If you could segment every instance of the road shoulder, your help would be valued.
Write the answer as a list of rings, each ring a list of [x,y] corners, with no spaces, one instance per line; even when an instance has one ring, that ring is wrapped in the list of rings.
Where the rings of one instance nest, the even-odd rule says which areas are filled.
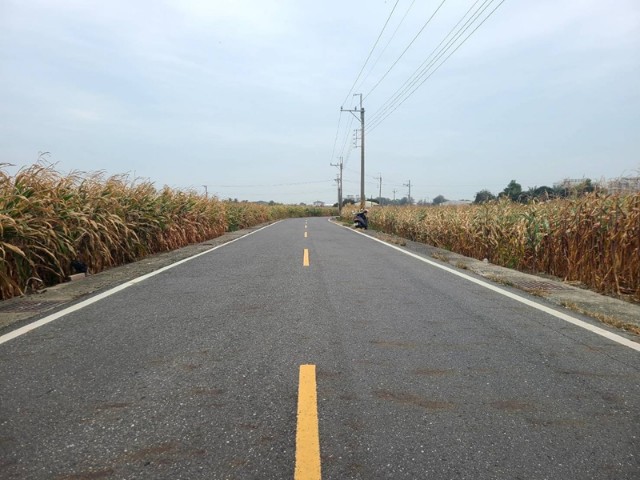
[[[0,302],[0,333],[6,333],[46,314],[52,313],[89,296],[101,292],[159,269],[226,243],[248,234],[263,227],[268,224],[263,224],[254,227],[227,233],[219,237],[200,243],[187,246],[176,250],[149,256],[141,260],[107,270],[71,281],[48,287],[38,292],[6,300]]]
[[[405,239],[401,237],[373,230],[360,231],[365,234],[425,256],[458,269],[467,271],[482,277],[487,280],[504,286],[514,288],[545,300],[552,304],[596,319],[603,323],[631,334],[636,341],[640,339],[640,305],[635,304],[594,292],[574,282],[565,282],[558,278],[545,275],[532,275],[465,256],[443,249]],[[343,226],[343,222],[335,221]]]

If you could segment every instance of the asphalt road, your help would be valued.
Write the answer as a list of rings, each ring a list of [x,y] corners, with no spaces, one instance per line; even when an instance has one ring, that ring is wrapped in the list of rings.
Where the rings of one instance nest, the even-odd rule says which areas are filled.
[[[328,479],[636,479],[640,477],[640,353],[328,222],[318,218],[283,221],[163,272],[0,345],[0,479],[293,479],[296,455],[298,375],[301,364],[316,364],[319,429],[322,477]],[[309,267],[303,266],[303,249],[308,249]]]

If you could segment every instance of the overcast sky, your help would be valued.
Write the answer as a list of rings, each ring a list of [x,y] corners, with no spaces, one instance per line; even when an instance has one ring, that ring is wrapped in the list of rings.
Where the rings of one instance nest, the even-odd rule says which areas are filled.
[[[0,0],[0,164],[31,165],[45,150],[63,173],[74,170],[129,174],[180,189],[194,189],[227,198],[289,202],[335,201],[337,168],[329,166],[344,156],[344,194],[359,194],[360,150],[351,148],[353,130],[359,123],[339,107],[355,108],[359,93],[365,94],[367,196],[378,196],[378,175],[382,176],[382,196],[406,197],[408,180],[414,199],[431,199],[440,194],[449,199],[473,199],[479,189],[499,192],[514,178],[525,188],[552,184],[567,177],[596,179],[640,174],[640,4],[639,0],[506,0],[431,77],[377,126],[377,113],[423,63],[437,57],[440,43],[472,5],[481,6],[485,0],[359,0],[201,0]],[[486,7],[435,67],[500,3],[489,0]],[[350,90],[381,32],[381,37],[354,89]]]

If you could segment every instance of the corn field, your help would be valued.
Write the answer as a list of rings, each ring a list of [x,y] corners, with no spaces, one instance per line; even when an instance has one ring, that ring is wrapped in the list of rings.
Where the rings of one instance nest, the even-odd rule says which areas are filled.
[[[0,299],[5,299],[64,281],[72,272],[71,262],[82,262],[94,273],[143,258],[148,255],[171,250],[217,237],[228,231],[245,228],[269,221],[291,217],[330,215],[335,213],[334,209],[297,206],[270,206],[241,202],[224,202],[195,193],[173,190],[167,187],[158,190],[149,182],[131,182],[126,175],[106,177],[99,173],[62,175],[52,166],[39,163],[23,169],[13,176],[6,172],[8,165],[0,165]]]
[[[566,199],[525,205],[513,203],[507,200],[478,205],[442,207],[377,207],[371,210],[369,216],[371,228],[452,251],[478,259],[487,258],[491,263],[527,272],[551,274],[569,281],[578,281],[596,291],[640,303],[640,192],[632,195],[618,196],[591,195],[574,199]]]

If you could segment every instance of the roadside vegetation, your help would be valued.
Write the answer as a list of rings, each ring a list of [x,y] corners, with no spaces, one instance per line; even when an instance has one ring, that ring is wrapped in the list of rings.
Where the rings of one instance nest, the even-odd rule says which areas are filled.
[[[335,215],[336,209],[304,206],[266,205],[233,201],[222,201],[190,191],[180,191],[168,188],[156,189],[151,182],[130,181],[127,175],[106,177],[100,173],[81,173],[62,175],[53,166],[39,163],[11,175],[7,171],[7,165],[0,165],[0,299],[6,299],[61,282],[69,276],[86,268],[92,273],[141,259],[148,255],[171,250],[217,237],[225,233],[284,218]]]
[[[596,192],[573,198],[557,199],[541,202],[517,203],[505,198],[474,205],[415,207],[375,207],[369,211],[370,228],[452,251],[460,254],[529,273],[544,273],[562,278],[567,281],[577,281],[596,291],[640,303],[640,193],[625,195],[604,195]],[[349,220],[352,209],[344,208],[343,219]]]

